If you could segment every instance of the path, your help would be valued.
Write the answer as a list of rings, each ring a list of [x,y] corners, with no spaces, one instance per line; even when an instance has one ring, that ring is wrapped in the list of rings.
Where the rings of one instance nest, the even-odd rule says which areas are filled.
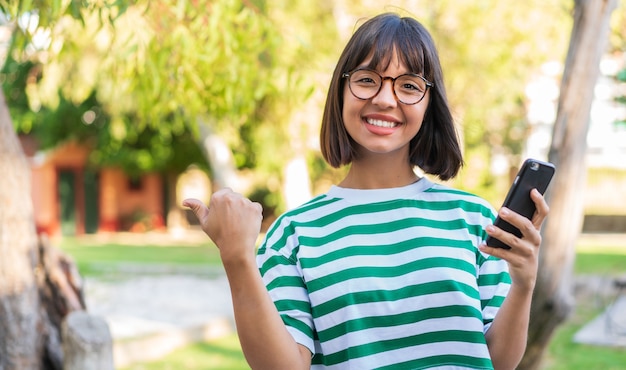
[[[106,318],[114,341],[114,361],[117,369],[133,363],[160,358],[178,347],[228,334],[234,330],[233,312],[228,285],[225,276],[213,277],[178,275],[137,276],[129,280],[111,281],[90,279],[85,284],[86,303],[89,313]]]

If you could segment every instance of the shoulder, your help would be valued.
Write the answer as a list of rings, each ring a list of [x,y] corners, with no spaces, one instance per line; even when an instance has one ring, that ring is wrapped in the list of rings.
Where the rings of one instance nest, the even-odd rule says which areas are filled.
[[[434,183],[424,193],[424,197],[428,200],[434,202],[449,203],[467,212],[476,212],[481,214],[486,217],[493,218],[495,214],[495,210],[491,204],[483,198],[469,192],[451,187],[450,186]]]
[[[261,253],[267,248],[279,249],[290,245],[289,240],[297,237],[297,228],[316,223],[319,219],[330,214],[339,207],[338,203],[339,199],[331,197],[327,194],[322,194],[299,206],[285,212],[278,217],[269,227],[260,248]]]

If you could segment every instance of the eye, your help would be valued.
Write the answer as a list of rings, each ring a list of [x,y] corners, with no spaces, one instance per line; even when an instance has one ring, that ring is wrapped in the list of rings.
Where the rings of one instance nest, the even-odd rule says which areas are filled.
[[[426,86],[424,81],[414,76],[405,76],[401,78],[400,77],[397,81],[397,86],[402,92],[414,94],[421,93],[425,92]]]
[[[375,87],[380,84],[380,76],[373,72],[368,70],[358,70],[352,74],[351,79],[351,83],[362,86],[366,87]]]
[[[357,79],[354,82],[360,83],[373,84],[375,83],[374,79],[373,79],[370,77],[361,77]]]
[[[402,86],[403,89],[408,90],[423,91],[417,84],[405,82]]]

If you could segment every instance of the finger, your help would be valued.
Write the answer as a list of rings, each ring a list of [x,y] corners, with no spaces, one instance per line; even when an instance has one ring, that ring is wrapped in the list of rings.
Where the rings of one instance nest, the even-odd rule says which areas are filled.
[[[536,207],[536,211],[532,218],[532,222],[536,229],[539,230],[542,224],[549,212],[549,207],[545,199],[537,189],[533,189],[530,194],[531,198],[534,202]]]
[[[261,215],[263,212],[263,205],[262,207],[261,203],[257,202],[253,202],[253,203],[258,209],[260,213],[261,211]]]
[[[510,255],[510,251],[506,249],[502,248],[495,247],[491,247],[486,244],[482,243],[484,244],[479,245],[479,249],[483,252],[495,257],[502,259],[507,260],[509,255]]]
[[[499,249],[500,250],[507,250],[504,248],[488,246],[485,241],[483,243],[479,245],[479,249],[482,251],[494,256],[499,257],[500,253]],[[487,226],[486,226],[485,230],[490,237],[497,238],[498,234],[503,232],[500,229],[493,225],[489,225]],[[503,240],[497,239],[501,241]]]
[[[490,225],[485,228],[488,235],[500,241],[512,249],[517,248],[521,240],[514,235],[494,225]],[[490,252],[487,253],[500,257],[500,251],[509,251],[509,249],[494,247],[487,246],[490,251],[497,251],[498,253],[494,254]]]
[[[529,219],[503,206],[499,213],[499,216],[521,231],[523,238],[528,239],[531,243],[536,244],[540,242],[540,236],[536,227]],[[498,230],[495,232],[499,235],[495,237],[511,247],[520,243],[521,241],[518,237],[502,230]]]
[[[201,222],[208,216],[209,210],[207,206],[201,201],[197,199],[190,198],[183,201],[183,206],[190,208],[198,220]]]
[[[507,232],[493,225],[489,225],[485,229],[490,236],[498,239],[511,248],[512,249],[507,249],[489,246],[484,243],[478,247],[483,252],[496,257],[506,260],[507,262],[515,264],[520,263],[521,259],[525,258],[532,252],[528,250],[529,243],[519,238],[513,234]]]

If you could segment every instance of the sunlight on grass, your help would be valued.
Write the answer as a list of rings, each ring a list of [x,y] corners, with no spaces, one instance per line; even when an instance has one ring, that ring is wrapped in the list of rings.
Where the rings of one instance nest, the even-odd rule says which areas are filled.
[[[602,313],[611,300],[605,301],[579,299],[576,303],[575,312],[555,332],[543,363],[542,370],[620,370],[626,368],[626,349],[574,343],[573,336],[585,325]],[[603,276],[607,277],[622,276],[626,273],[626,241],[615,240],[611,243],[591,239],[577,243],[574,271],[577,275]]]
[[[106,271],[115,270],[116,266],[132,264],[143,265],[195,266],[221,266],[218,249],[212,245],[206,246],[182,246],[168,245],[164,246],[112,244],[113,243],[100,244],[84,242],[76,238],[65,237],[59,245],[60,249],[73,257],[82,275],[101,275]]]
[[[608,276],[622,275],[626,273],[626,240],[622,243],[610,244],[599,241],[585,241],[579,242],[576,248],[576,260],[574,266],[574,272],[577,274],[594,274]]]
[[[626,239],[623,245],[608,245],[586,244],[579,244],[576,248],[576,253],[589,254],[596,254],[594,253],[607,254],[622,255],[626,256]]]
[[[182,369],[189,370],[215,370],[219,369],[240,370],[245,370],[250,369],[243,355],[237,336],[234,334],[216,340],[194,344],[180,349],[173,352],[162,359],[154,362],[139,364],[121,370],[178,370]]]
[[[593,302],[589,301],[578,302],[574,313],[565,324],[561,326],[556,330],[543,362],[542,370],[622,370],[626,368],[626,349],[597,346],[576,343],[572,340],[576,332],[602,312],[604,307],[600,307]]]

